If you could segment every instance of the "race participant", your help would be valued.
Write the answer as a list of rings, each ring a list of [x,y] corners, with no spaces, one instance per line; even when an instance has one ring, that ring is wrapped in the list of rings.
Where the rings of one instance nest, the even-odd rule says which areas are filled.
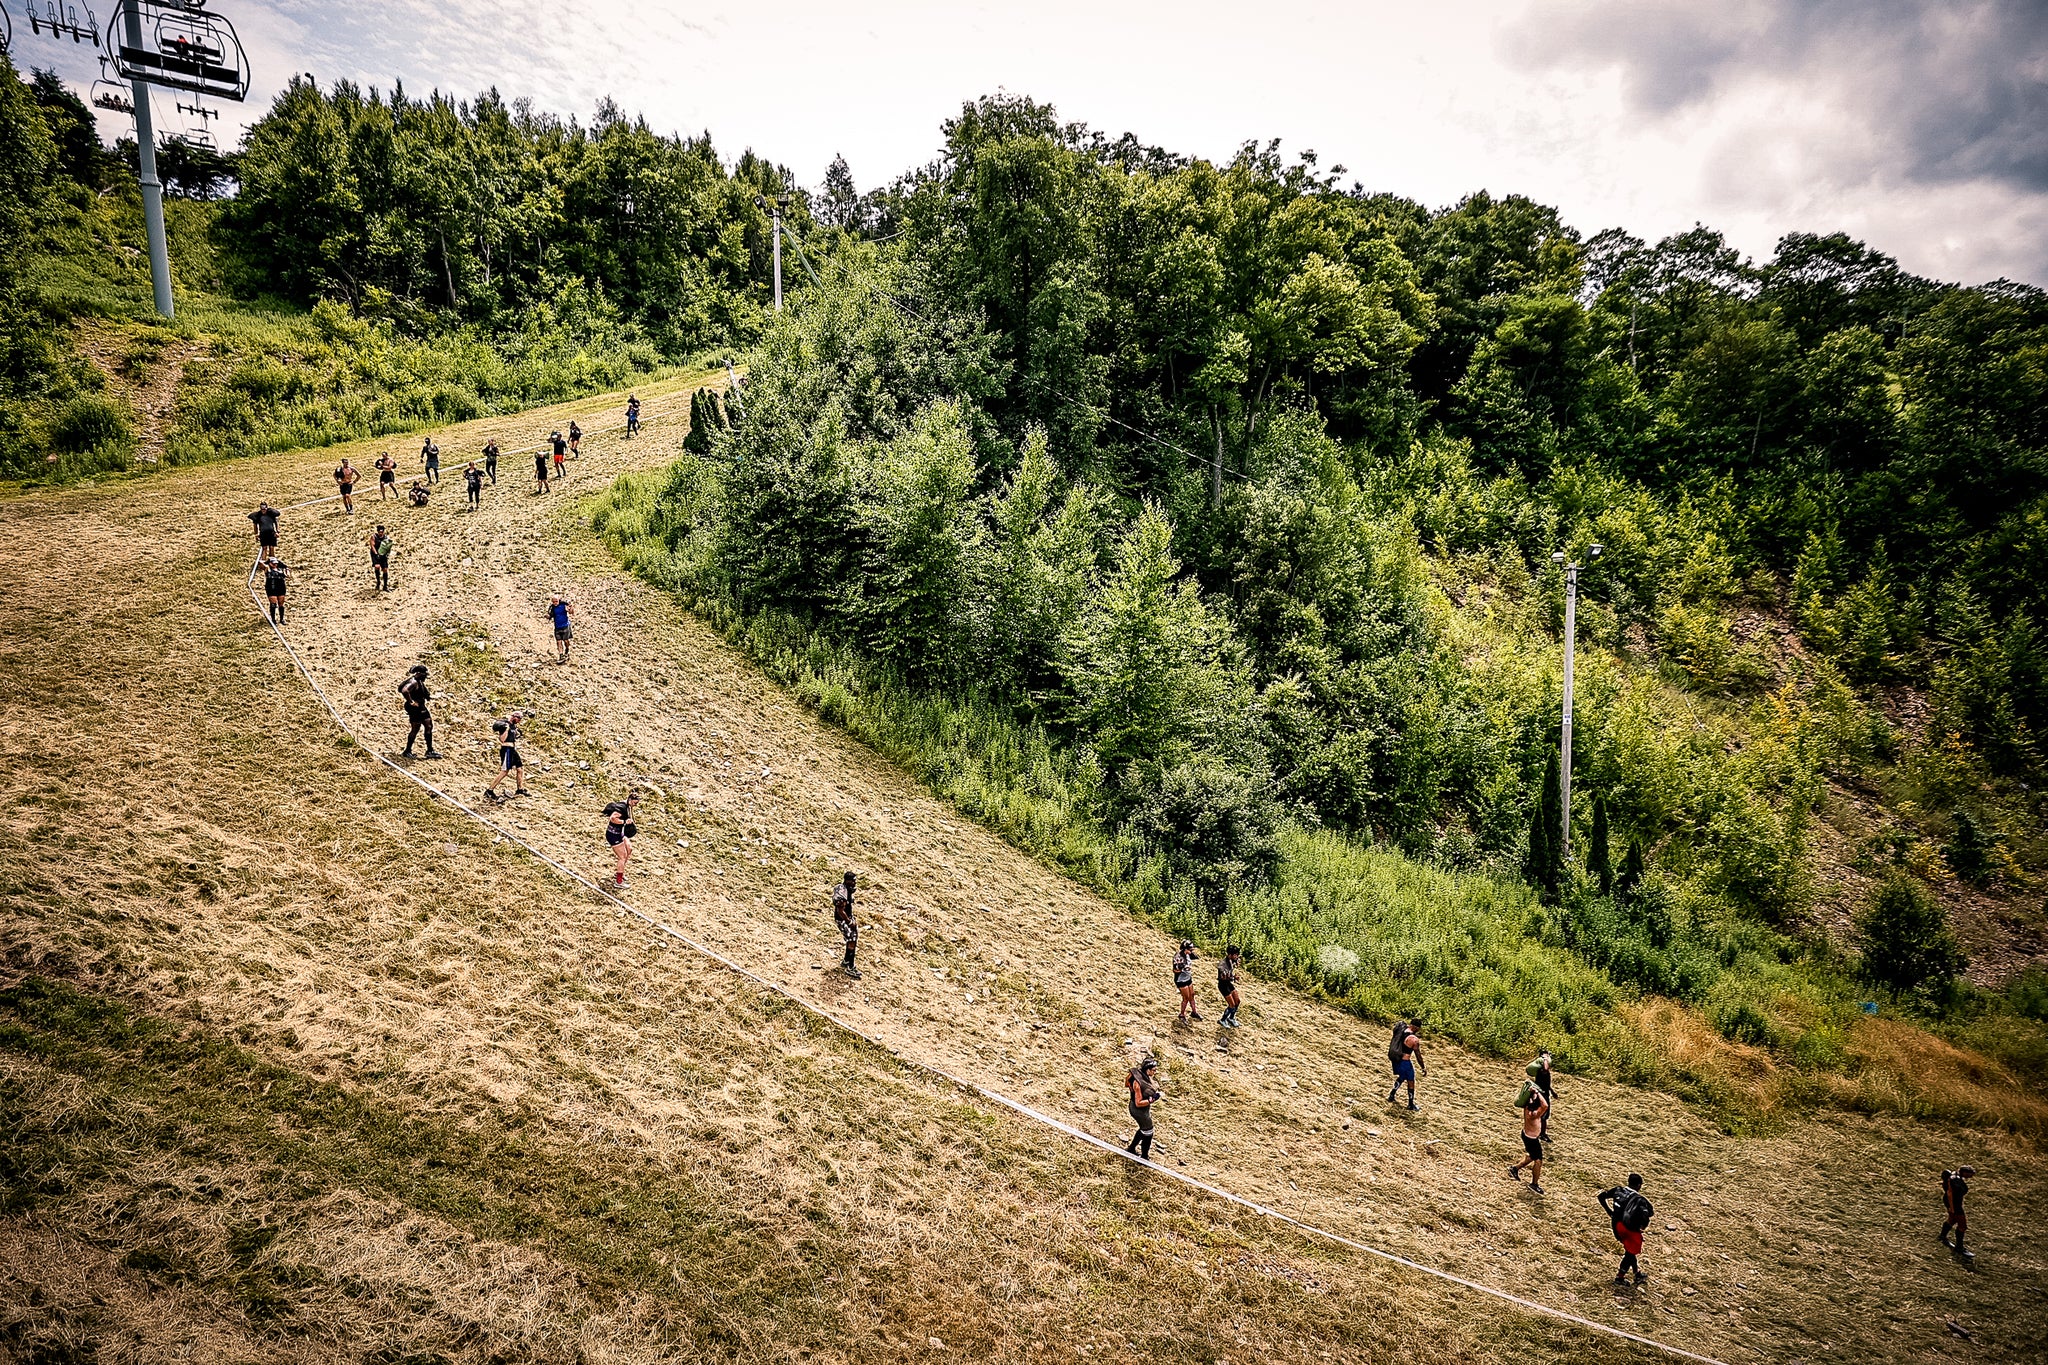
[[[1599,1193],[1596,1198],[1609,1217],[1614,1235],[1621,1244],[1624,1252],[1613,1283],[1623,1284],[1631,1273],[1637,1286],[1646,1283],[1647,1277],[1640,1268],[1638,1258],[1642,1252],[1643,1236],[1655,1211],[1651,1203],[1641,1192],[1643,1177],[1638,1173],[1630,1173],[1626,1184]]]
[[[844,874],[842,883],[833,890],[832,905],[835,924],[841,934],[844,947],[842,970],[851,979],[861,979],[861,974],[854,963],[858,944],[858,928],[854,913],[856,889],[856,876],[851,870]]]
[[[268,603],[269,620],[282,626],[286,619],[285,609],[287,590],[287,565],[280,559],[269,557],[261,561],[264,574],[264,591]]]
[[[1407,1107],[1412,1111],[1417,1109],[1415,1093],[1417,1067],[1426,1075],[1426,1063],[1423,1057],[1418,1030],[1408,1021],[1402,1021],[1396,1025],[1389,1049],[1389,1056],[1395,1081],[1387,1101],[1390,1105],[1397,1102],[1400,1090],[1405,1081],[1408,1091]]]
[[[499,743],[500,773],[484,790],[486,796],[493,801],[501,801],[509,798],[500,794],[496,788],[508,775],[515,781],[515,789],[511,796],[526,795],[526,790],[523,784],[523,759],[517,747],[521,738],[522,714],[514,709],[502,720],[493,722],[491,728]]]
[[[480,511],[484,474],[473,461],[465,465],[464,476],[468,505],[471,511]]]
[[[551,434],[550,442],[552,457],[554,477],[558,480],[566,478],[565,460],[568,444],[566,440],[558,430]]]
[[[1200,957],[1191,940],[1183,940],[1173,960],[1173,978],[1180,995],[1180,1009],[1178,1022],[1202,1019],[1197,1007],[1192,963]]]
[[[558,655],[558,664],[566,664],[573,635],[571,620],[573,610],[565,596],[557,595],[551,598],[548,608],[548,615],[551,621]]]
[[[535,452],[534,459],[536,484],[536,493],[543,494],[549,491],[549,458],[546,448],[544,447]]]
[[[1241,1002],[1237,982],[1241,966],[1241,949],[1235,945],[1230,945],[1218,965],[1217,987],[1226,1002],[1226,1007],[1218,1022],[1221,1027],[1234,1029],[1238,1027],[1237,1014]]]
[[[572,419],[568,428],[568,444],[570,453],[580,458],[580,443],[583,433],[576,421]]]
[[[425,757],[431,760],[443,757],[434,747],[433,723],[429,707],[432,695],[427,685],[427,668],[423,665],[414,665],[397,689],[401,698],[409,725],[409,732],[402,754],[406,758],[414,757],[414,744],[423,732],[427,743]]]
[[[278,545],[278,529],[279,511],[271,507],[267,502],[260,502],[257,510],[249,514],[257,539],[259,560],[272,557]]]
[[[383,524],[379,524],[366,542],[369,548],[374,587],[379,591],[390,590],[389,564],[394,545]]]
[[[425,475],[429,483],[439,483],[440,449],[429,435],[424,442],[421,453]]]
[[[374,466],[379,475],[379,494],[380,502],[387,496],[397,497],[396,480],[396,465],[389,452],[381,453]]]
[[[353,488],[358,478],[357,471],[345,456],[333,475],[343,502],[345,515],[353,515]]]
[[[630,395],[626,407],[626,438],[630,439],[637,435],[640,427],[640,415],[641,405],[636,395]]]
[[[1129,1111],[1138,1128],[1124,1150],[1149,1162],[1154,1137],[1153,1108],[1162,1095],[1156,1077],[1159,1062],[1148,1056],[1140,1065],[1127,1074],[1126,1083],[1129,1094]]]
[[[1523,1168],[1531,1169],[1531,1189],[1539,1195],[1544,1193],[1540,1183],[1543,1161],[1543,1149],[1540,1138],[1543,1118],[1549,1109],[1548,1101],[1539,1089],[1528,1088],[1526,1098],[1516,1104],[1522,1115],[1522,1138],[1525,1155],[1522,1161],[1509,1168],[1511,1177],[1519,1182]]]
[[[484,466],[486,474],[491,484],[495,486],[497,479],[497,469],[500,451],[497,443],[494,439],[487,442],[483,448]]]
[[[638,834],[635,817],[640,799],[638,790],[629,790],[625,801],[607,804],[603,810],[606,820],[605,837],[616,856],[615,885],[620,888],[626,887],[626,869],[633,850],[632,840]]]

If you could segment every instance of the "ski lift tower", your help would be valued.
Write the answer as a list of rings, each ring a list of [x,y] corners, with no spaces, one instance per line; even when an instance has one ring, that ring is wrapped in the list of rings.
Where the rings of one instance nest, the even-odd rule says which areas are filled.
[[[232,25],[224,17],[207,11],[204,0],[117,0],[106,31],[106,44],[118,75],[131,82],[137,135],[138,165],[156,308],[166,319],[174,315],[161,189],[156,170],[154,129],[148,94],[151,85],[238,102],[245,100],[249,86],[245,53]]]

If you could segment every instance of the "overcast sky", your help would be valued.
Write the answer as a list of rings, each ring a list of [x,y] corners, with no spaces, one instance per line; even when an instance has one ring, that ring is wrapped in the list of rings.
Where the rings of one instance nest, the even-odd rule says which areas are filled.
[[[1351,3],[1055,0],[999,5],[953,0],[786,0],[762,5],[484,0],[211,0],[242,32],[255,78],[250,103],[220,121],[254,118],[293,72],[467,95],[487,86],[583,118],[606,92],[663,131],[709,131],[728,159],[748,145],[816,185],[834,152],[845,154],[863,190],[933,157],[942,121],[964,101],[999,88],[1055,103],[1064,117],[1192,154],[1224,159],[1244,140],[1280,137],[1286,150],[1313,149],[1366,184],[1443,207],[1480,188],[1550,201],[1586,234],[1617,224],[1650,240],[1704,220],[1751,254],[1767,255],[1782,232],[1848,230],[1927,275],[1973,283],[2001,276],[2048,284],[2048,0],[1471,0],[1453,5]],[[17,0],[0,0],[14,12],[16,65],[51,65],[83,87],[96,74],[90,49],[29,34]],[[184,122],[159,93],[160,122],[174,131]]]

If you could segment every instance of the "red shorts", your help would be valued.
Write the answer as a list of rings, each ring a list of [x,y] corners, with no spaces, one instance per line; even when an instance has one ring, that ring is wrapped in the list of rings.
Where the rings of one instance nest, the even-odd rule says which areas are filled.
[[[1643,1234],[1625,1227],[1617,1221],[1613,1226],[1614,1234],[1629,1255],[1640,1255],[1643,1247]]]

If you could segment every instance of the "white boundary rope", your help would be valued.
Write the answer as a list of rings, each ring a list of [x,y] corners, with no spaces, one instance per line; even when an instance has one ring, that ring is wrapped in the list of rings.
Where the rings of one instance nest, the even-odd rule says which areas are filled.
[[[950,1073],[935,1064],[908,1056],[790,988],[760,976],[707,945],[635,907],[363,741],[348,724],[269,613],[254,584],[260,560],[252,567],[247,584],[250,600],[338,729],[377,762],[515,845],[594,896],[764,990],[889,1053],[900,1062],[1087,1145],[1320,1240],[1386,1261],[1531,1312],[1700,1365],[1726,1365],[1721,1361],[1511,1293],[1325,1229],[1179,1171],[1152,1162],[1007,1095]],[[339,499],[336,495],[291,505],[296,508]]]

